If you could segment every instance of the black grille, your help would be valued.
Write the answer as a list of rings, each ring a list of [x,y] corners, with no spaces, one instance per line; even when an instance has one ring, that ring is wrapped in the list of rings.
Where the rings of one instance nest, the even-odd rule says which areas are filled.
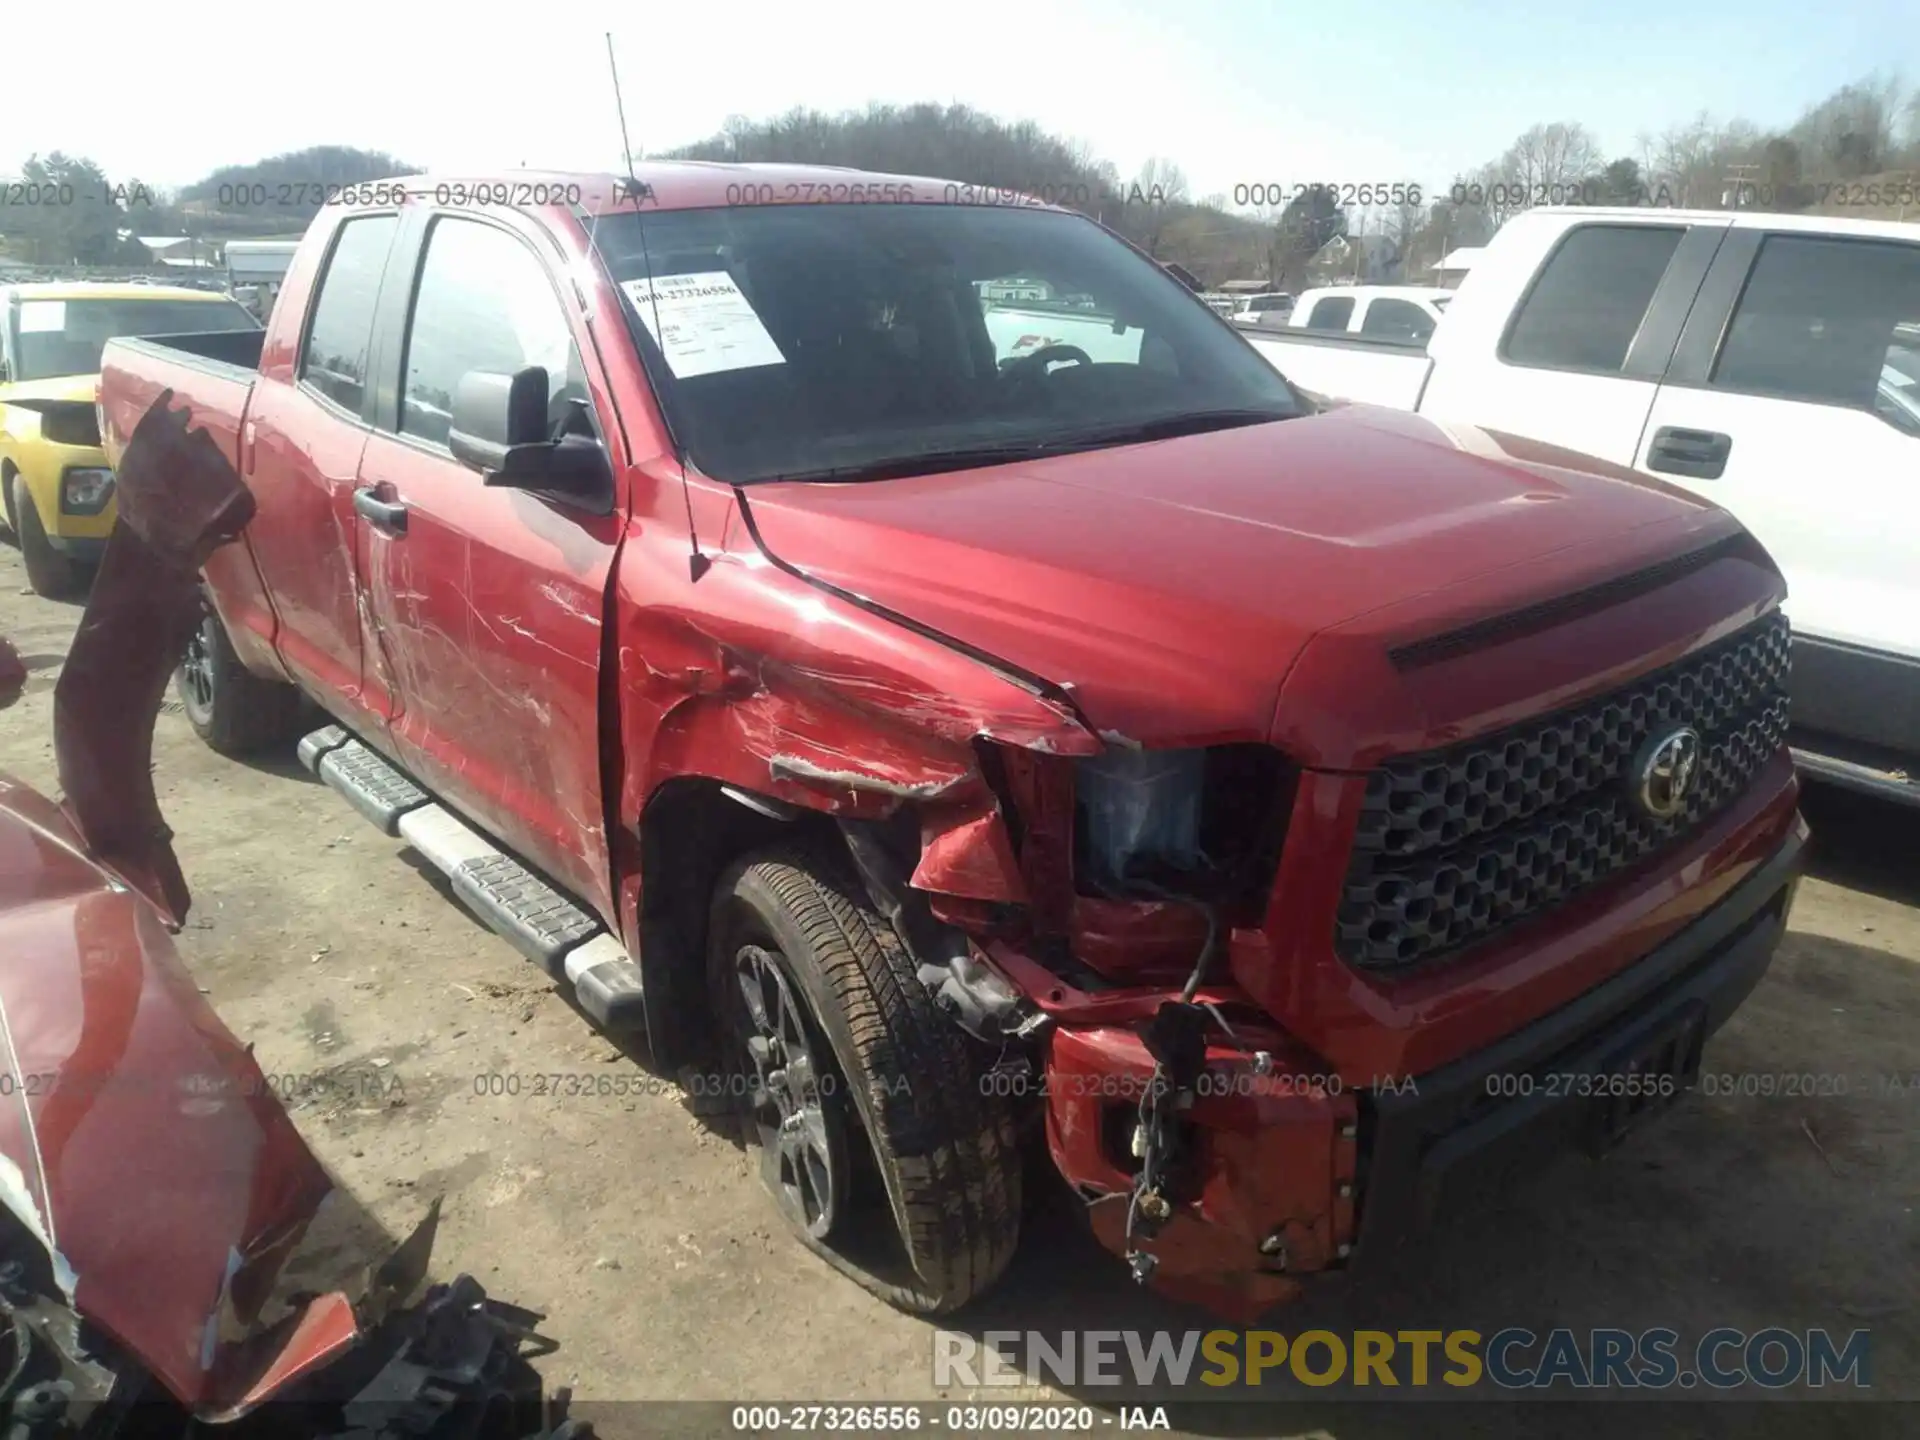
[[[1694,656],[1605,696],[1469,745],[1393,760],[1370,776],[1358,834],[1336,924],[1336,950],[1344,960],[1370,969],[1400,969],[1461,949],[1588,888],[1688,832],[1736,798],[1785,741],[1790,644],[1787,620],[1776,613]],[[1644,741],[1679,725],[1692,727],[1703,740],[1697,775],[1681,811],[1665,820],[1651,818],[1630,793],[1629,769]]]

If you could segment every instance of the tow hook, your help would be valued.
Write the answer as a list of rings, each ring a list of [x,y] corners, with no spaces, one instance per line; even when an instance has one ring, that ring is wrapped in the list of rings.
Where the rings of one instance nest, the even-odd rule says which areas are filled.
[[[1194,1103],[1197,1082],[1204,1068],[1209,1010],[1200,1004],[1170,1001],[1162,1005],[1142,1030],[1142,1040],[1156,1064],[1143,1097],[1131,1147],[1141,1164],[1129,1203],[1126,1231],[1126,1258],[1136,1282],[1149,1282],[1159,1260],[1138,1242],[1152,1239],[1174,1212],[1170,1193],[1180,1189],[1182,1161],[1187,1157],[1178,1117]]]

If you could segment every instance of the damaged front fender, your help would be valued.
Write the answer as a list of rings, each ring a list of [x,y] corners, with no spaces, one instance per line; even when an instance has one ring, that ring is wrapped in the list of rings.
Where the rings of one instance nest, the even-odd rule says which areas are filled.
[[[990,799],[972,746],[980,738],[1060,754],[1097,754],[1102,744],[1069,709],[962,652],[776,568],[736,528],[693,590],[683,548],[658,535],[635,532],[624,545],[615,599],[623,754],[648,758],[625,775],[620,806],[629,820],[640,815],[663,784],[697,775],[814,810],[870,818],[891,814],[905,804],[953,808],[957,816]]]

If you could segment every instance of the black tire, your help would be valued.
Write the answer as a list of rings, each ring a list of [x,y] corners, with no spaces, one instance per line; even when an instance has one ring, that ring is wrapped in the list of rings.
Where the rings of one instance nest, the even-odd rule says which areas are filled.
[[[195,733],[216,752],[236,757],[290,742],[297,737],[303,713],[303,696],[294,686],[250,674],[236,658],[221,621],[209,605],[175,674],[176,693]]]
[[[91,575],[91,568],[54,549],[22,477],[15,475],[12,488],[14,523],[30,587],[39,596],[56,599],[70,598],[83,591]]]
[[[972,1042],[936,1009],[897,933],[870,903],[846,860],[826,845],[795,846],[750,855],[730,868],[717,885],[709,929],[708,973],[717,1026],[732,1075],[752,1074],[740,1031],[747,1005],[736,977],[747,950],[768,951],[802,1002],[809,1033],[826,1040],[841,1113],[828,1112],[829,1140],[837,1126],[857,1145],[863,1130],[873,1164],[842,1167],[851,1187],[877,1173],[905,1255],[893,1276],[850,1261],[842,1244],[853,1205],[844,1199],[832,1226],[808,1228],[769,1180],[779,1206],[804,1244],[889,1303],[916,1313],[947,1314],[987,1291],[1007,1269],[1017,1245],[1022,1207],[1021,1160],[1008,1100],[985,1094]],[[763,1177],[770,1178],[762,1132],[750,1122],[747,1141],[762,1155]]]

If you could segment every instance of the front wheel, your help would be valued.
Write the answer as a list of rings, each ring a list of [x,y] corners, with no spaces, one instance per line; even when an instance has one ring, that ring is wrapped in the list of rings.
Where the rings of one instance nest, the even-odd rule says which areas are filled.
[[[292,686],[253,675],[237,660],[219,617],[208,605],[175,674],[176,691],[190,725],[203,741],[219,753],[238,756],[295,739],[302,709],[300,692]]]
[[[921,1314],[949,1313],[993,1286],[1016,1249],[1021,1211],[1021,1162],[1008,1101],[986,1094],[969,1040],[935,1008],[902,941],[854,880],[844,856],[821,844],[764,851],[734,864],[717,886],[709,930],[708,981],[734,1094],[739,1094],[751,1145],[776,1204],[804,1244],[892,1304]],[[904,1253],[905,1269],[891,1276],[848,1258],[864,1236],[855,1216],[865,1201],[884,1202]]]

